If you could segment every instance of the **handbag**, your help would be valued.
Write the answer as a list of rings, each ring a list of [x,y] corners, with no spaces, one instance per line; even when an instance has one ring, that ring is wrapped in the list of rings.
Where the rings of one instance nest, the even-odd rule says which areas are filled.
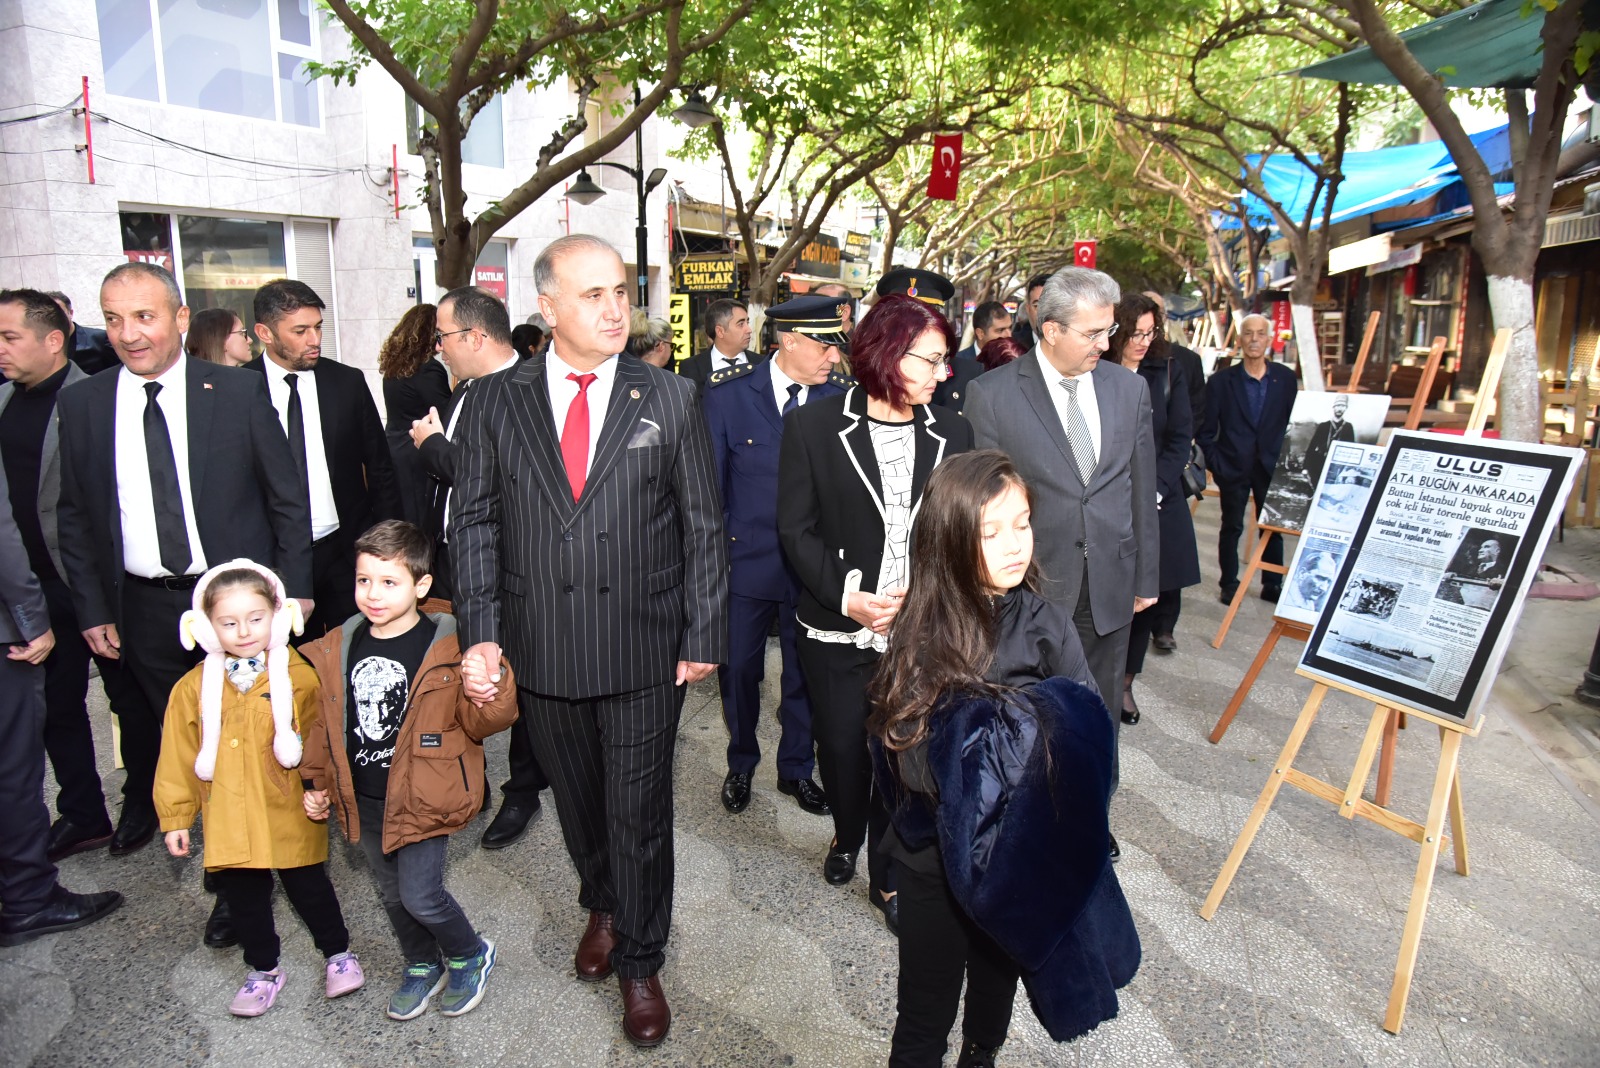
[[[1189,456],[1181,473],[1181,479],[1185,495],[1197,498],[1203,497],[1207,486],[1206,458],[1198,442],[1192,439]],[[1172,362],[1169,358],[1167,365],[1167,381],[1169,394],[1173,385]]]

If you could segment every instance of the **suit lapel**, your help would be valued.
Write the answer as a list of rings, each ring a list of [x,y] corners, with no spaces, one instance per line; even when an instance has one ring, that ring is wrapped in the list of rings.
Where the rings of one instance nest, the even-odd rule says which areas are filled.
[[[334,375],[324,371],[324,362],[320,358],[312,369],[318,395],[318,415],[324,448],[325,461],[331,470],[333,458],[338,454],[335,432],[341,406],[338,385],[333,381]]]
[[[913,517],[920,506],[923,488],[932,470],[943,460],[947,439],[938,433],[933,408],[925,405],[921,407],[920,417],[917,422],[915,436],[915,449],[912,484]]]
[[[123,371],[119,368],[115,373],[106,373],[104,385],[96,378],[83,388],[87,391],[98,390],[93,396],[88,423],[89,462],[95,475],[105,479],[105,499],[108,505],[109,527],[111,532],[114,569],[120,569],[123,558],[123,540],[114,443],[117,412],[117,391]]]
[[[191,497],[197,524],[202,513],[204,478],[211,448],[215,390],[210,385],[212,365],[196,359],[187,361],[186,376],[188,467]]]
[[[859,387],[852,387],[847,393],[843,412],[846,422],[837,434],[851,463],[882,518],[885,512],[879,470],[870,435],[870,425],[866,417],[867,394]]]
[[[1076,475],[1077,469],[1064,428],[1050,392],[1055,373],[1053,369],[1045,369],[1039,351],[1036,347],[1020,359],[1019,376],[1022,390],[1035,414],[1067,464],[1067,469]]]
[[[773,388],[770,368],[764,361],[746,376],[748,388],[757,393],[756,407],[763,415],[771,426],[781,433],[782,427],[782,419]],[[811,392],[807,392],[808,400]]]
[[[578,503],[580,509],[595,494],[596,488],[621,458],[631,435],[638,422],[638,417],[651,388],[641,362],[618,358],[614,361],[615,375],[604,423],[590,463],[583,494]]]
[[[539,479],[541,488],[557,514],[567,520],[575,513],[576,507],[566,477],[545,380],[545,355],[522,361],[511,373],[508,394],[510,419],[515,433],[533,460],[532,467]]]

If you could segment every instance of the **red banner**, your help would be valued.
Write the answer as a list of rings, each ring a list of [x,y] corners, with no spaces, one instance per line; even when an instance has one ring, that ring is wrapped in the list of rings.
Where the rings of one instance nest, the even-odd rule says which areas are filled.
[[[1280,353],[1284,351],[1286,339],[1293,334],[1292,310],[1289,301],[1275,301],[1272,305],[1273,340],[1272,351]]]
[[[1091,239],[1074,241],[1074,265],[1081,268],[1095,269],[1096,264],[1096,241]]]
[[[936,135],[934,139],[932,166],[927,187],[927,196],[931,199],[953,201],[957,200],[962,154],[963,134],[949,135]]]

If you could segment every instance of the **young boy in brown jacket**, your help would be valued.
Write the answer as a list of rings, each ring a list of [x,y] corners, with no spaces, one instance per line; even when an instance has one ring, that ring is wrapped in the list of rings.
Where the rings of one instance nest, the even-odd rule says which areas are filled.
[[[444,885],[448,835],[466,826],[482,806],[485,786],[482,740],[510,726],[518,715],[509,665],[498,664],[495,696],[478,708],[462,691],[462,673],[481,679],[492,675],[488,664],[463,661],[453,615],[423,615],[418,609],[430,586],[431,539],[413,524],[392,520],[377,524],[356,541],[356,601],[360,614],[301,650],[322,680],[320,715],[305,739],[300,774],[315,787],[304,794],[307,816],[324,820],[332,809],[348,839],[362,845],[407,964],[400,987],[391,999],[386,1013],[397,1021],[416,1018],[442,989],[441,1013],[453,1016],[468,1012],[480,1002],[496,958],[494,942],[479,935]]]

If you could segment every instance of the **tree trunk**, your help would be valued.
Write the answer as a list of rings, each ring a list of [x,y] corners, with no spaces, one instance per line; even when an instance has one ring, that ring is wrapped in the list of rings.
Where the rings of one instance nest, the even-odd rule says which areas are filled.
[[[436,249],[436,259],[435,282],[444,292],[472,284],[476,258],[471,255],[468,243],[456,240],[448,240],[443,247]]]
[[[1319,392],[1325,390],[1313,309],[1310,303],[1291,299],[1291,316],[1297,353],[1305,390]]]
[[[1533,284],[1531,280],[1502,274],[1491,274],[1487,280],[1490,305],[1495,331],[1509,328],[1512,333],[1500,380],[1497,426],[1503,438],[1524,441],[1538,441],[1542,436],[1542,414],[1540,410],[1538,361],[1535,325]]]

